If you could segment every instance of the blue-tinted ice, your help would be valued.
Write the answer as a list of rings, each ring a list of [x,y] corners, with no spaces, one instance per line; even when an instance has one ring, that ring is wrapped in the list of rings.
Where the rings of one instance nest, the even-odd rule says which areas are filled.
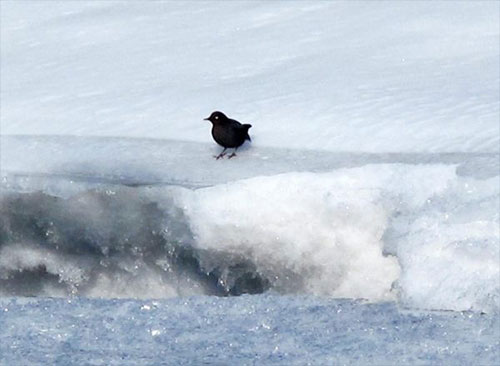
[[[66,365],[70,364],[89,365],[254,365],[258,364],[273,365],[341,365],[346,364],[371,365],[496,365],[500,360],[500,325],[499,316],[468,312],[413,311],[399,308],[391,303],[367,304],[359,301],[322,299],[313,297],[260,295],[227,298],[199,297],[141,301],[137,300],[69,299],[0,299],[0,324],[2,328],[0,347],[0,365]]]

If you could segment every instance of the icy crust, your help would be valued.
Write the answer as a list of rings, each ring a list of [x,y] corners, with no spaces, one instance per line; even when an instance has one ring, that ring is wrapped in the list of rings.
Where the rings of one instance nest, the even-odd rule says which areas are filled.
[[[410,307],[438,309],[493,311],[499,307],[499,176],[483,180],[457,176],[456,167],[447,165],[381,164],[341,169],[326,173],[291,173],[256,177],[198,189],[175,186],[126,187],[117,185],[102,185],[90,189],[86,184],[57,180],[57,187],[62,193],[66,187],[72,194],[65,198],[39,192],[40,180],[25,178],[20,183],[5,175],[1,197],[0,240],[0,292],[5,295],[36,295],[65,296],[71,294],[104,297],[166,297],[199,294],[232,295],[270,291],[283,294],[310,294],[337,297],[360,298],[376,301],[395,299]]]
[[[438,164],[457,165],[457,175],[478,178],[496,177],[500,169],[499,153],[388,153],[332,152],[317,150],[300,150],[280,148],[266,148],[244,145],[238,151],[238,157],[234,159],[215,160],[213,156],[219,154],[222,149],[214,143],[199,143],[171,140],[128,138],[62,136],[0,136],[0,174],[18,178],[9,183],[21,185],[15,189],[20,189],[25,176],[32,185],[38,179],[38,186],[55,195],[66,196],[76,193],[84,187],[92,187],[116,184],[131,186],[148,186],[177,185],[193,188],[205,187],[258,176],[268,176],[291,172],[326,172],[341,168],[350,168],[373,164],[391,164],[434,165]],[[79,182],[71,189],[67,181]]]
[[[404,302],[418,307],[437,308],[447,303],[450,309],[499,309],[500,263],[499,214],[499,177],[483,181],[465,179],[443,194],[431,199],[413,215],[413,219],[409,222],[407,235],[403,234],[397,248],[398,257],[404,270],[399,281],[400,286],[404,289],[402,293]]]
[[[499,222],[498,177],[482,181],[467,178],[457,179],[454,167],[444,166],[375,165],[321,174],[293,173],[270,177],[260,177],[190,192],[181,201],[199,245],[210,250],[219,249],[236,253],[245,253],[273,282],[275,289],[298,286],[298,291],[337,297],[355,297],[380,300],[398,296],[409,306],[439,309],[492,309],[499,306]],[[287,270],[302,276],[282,276]]]

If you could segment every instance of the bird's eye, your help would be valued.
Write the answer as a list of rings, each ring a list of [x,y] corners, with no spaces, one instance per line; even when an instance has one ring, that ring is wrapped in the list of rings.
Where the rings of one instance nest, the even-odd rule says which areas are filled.
[[[218,116],[213,117],[216,119],[217,119],[220,117]]]

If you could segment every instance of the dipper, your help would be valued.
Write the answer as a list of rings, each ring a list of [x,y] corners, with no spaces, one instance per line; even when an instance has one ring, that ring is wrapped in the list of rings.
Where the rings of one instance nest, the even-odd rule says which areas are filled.
[[[249,124],[243,124],[233,119],[228,118],[225,114],[219,111],[214,111],[209,117],[204,119],[212,122],[212,128],[211,132],[215,142],[225,149],[218,155],[213,157],[219,159],[226,155],[225,151],[228,148],[233,148],[235,149],[232,154],[228,157],[229,159],[236,156],[236,150],[247,140],[251,141],[248,131],[252,126]]]

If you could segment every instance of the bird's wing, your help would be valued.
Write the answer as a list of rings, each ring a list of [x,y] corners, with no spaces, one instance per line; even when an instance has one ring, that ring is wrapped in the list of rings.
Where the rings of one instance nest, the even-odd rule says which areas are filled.
[[[232,119],[228,119],[230,123],[234,128],[243,129],[248,129],[253,126],[249,124],[241,124],[241,123],[237,121]]]
[[[231,126],[242,133],[246,134],[245,135],[245,139],[251,141],[251,139],[248,133],[248,129],[252,127],[252,125],[248,124],[242,124],[239,122],[235,120],[229,119]]]
[[[238,128],[242,126],[243,125],[239,122],[233,119],[229,119],[228,117],[228,121],[230,125],[236,128]]]

